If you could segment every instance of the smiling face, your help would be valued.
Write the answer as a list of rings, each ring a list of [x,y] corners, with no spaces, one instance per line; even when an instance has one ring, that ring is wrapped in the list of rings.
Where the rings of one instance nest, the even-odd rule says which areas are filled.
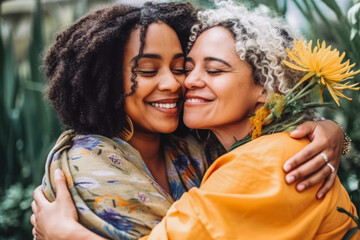
[[[134,124],[135,132],[140,131],[158,133],[169,133],[175,131],[178,125],[179,115],[180,110],[181,84],[184,80],[185,76],[183,72],[184,55],[178,38],[174,30],[164,23],[153,23],[148,28],[145,40],[145,46],[142,57],[138,61],[138,67],[134,69],[137,75],[136,80],[138,84],[133,95],[126,97],[125,102],[125,112],[132,120]],[[124,78],[124,88],[126,93],[130,93],[132,84],[131,79],[132,74],[131,70],[134,63],[134,58],[138,56],[140,44],[140,30],[137,29],[131,32],[129,39],[125,47],[123,68]]]
[[[188,56],[185,67],[187,74],[185,81],[185,86],[187,90],[184,108],[184,122],[189,128],[208,129],[214,131],[218,136],[217,132],[227,131],[235,136],[249,133],[249,123],[247,115],[255,112],[266,99],[266,95],[262,93],[263,87],[254,83],[252,68],[247,62],[240,60],[235,50],[235,39],[230,31],[222,27],[214,27],[200,34]]]

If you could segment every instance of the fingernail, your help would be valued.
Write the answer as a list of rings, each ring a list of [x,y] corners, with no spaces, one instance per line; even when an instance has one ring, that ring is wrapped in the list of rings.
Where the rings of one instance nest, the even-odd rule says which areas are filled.
[[[318,199],[322,199],[323,195],[324,194],[318,194],[317,197]]]
[[[286,172],[290,171],[291,167],[291,165],[287,163],[285,163],[285,165],[283,167],[284,171]]]
[[[60,169],[56,169],[55,172],[55,178],[60,179],[62,179],[64,176],[61,170]]]
[[[303,191],[305,188],[306,187],[302,184],[301,184],[297,186],[297,190],[299,191]]]
[[[286,177],[286,181],[288,184],[292,183],[295,179],[296,178],[292,175],[287,175]]]
[[[292,134],[296,134],[300,131],[296,129],[295,130],[290,133]]]

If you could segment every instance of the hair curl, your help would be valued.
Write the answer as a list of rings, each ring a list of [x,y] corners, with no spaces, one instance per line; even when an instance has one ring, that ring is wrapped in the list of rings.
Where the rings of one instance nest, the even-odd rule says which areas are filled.
[[[299,38],[298,33],[295,32],[279,18],[268,16],[267,11],[263,8],[258,8],[253,11],[248,10],[245,6],[240,6],[235,4],[231,1],[215,1],[216,9],[198,11],[198,23],[192,27],[188,48],[190,48],[201,33],[212,27],[221,26],[229,30],[233,34],[236,41],[235,48],[240,59],[249,63],[253,69],[253,75],[255,83],[263,85],[269,95],[273,92],[285,93],[294,86],[295,82],[303,73],[288,68],[283,64],[283,60],[287,59],[287,55],[286,48],[293,48],[293,39]]]
[[[139,58],[143,53],[147,28],[151,23],[164,22],[174,29],[178,36],[185,51],[190,34],[190,28],[196,20],[196,12],[190,3],[153,3],[149,2],[140,7],[135,7],[124,5],[111,5],[95,11],[85,16],[68,28],[57,35],[55,42],[51,47],[46,55],[44,65],[46,76],[50,83],[46,93],[58,115],[67,129],[72,129],[81,134],[95,133],[110,137],[122,129],[125,124],[125,116],[124,103],[126,96],[133,94],[137,86],[136,75],[133,69],[137,67],[137,59],[133,67],[131,80],[133,84],[130,93],[124,93],[122,66],[123,62],[124,48],[131,32],[136,28],[140,28],[140,45]]]

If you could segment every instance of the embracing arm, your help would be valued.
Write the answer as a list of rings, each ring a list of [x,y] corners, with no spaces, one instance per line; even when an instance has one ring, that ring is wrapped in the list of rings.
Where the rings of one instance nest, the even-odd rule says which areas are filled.
[[[344,135],[341,127],[331,120],[321,120],[323,121],[311,122],[306,122],[298,126],[290,135],[292,138],[299,139],[306,137],[311,141],[310,144],[305,147],[296,154],[287,160],[283,167],[284,170],[287,174],[285,178],[287,183],[290,184],[297,181],[296,190],[300,192],[310,188],[315,185],[323,182],[322,186],[317,192],[316,197],[319,199],[323,198],[332,187],[335,181],[342,151]],[[326,155],[331,165],[336,169],[333,173],[329,166],[328,167],[322,154]]]
[[[34,200],[32,203],[33,214],[30,219],[33,226],[33,235],[39,240],[43,239],[46,240],[64,240],[68,239],[77,240],[85,240],[89,239],[96,240],[104,240],[105,238],[100,237],[83,226],[79,223],[77,213],[66,184],[66,180],[63,174],[60,170],[55,170],[55,178],[54,176],[57,192],[57,199],[53,202],[49,202],[45,197],[42,191],[42,187],[40,185],[34,192]]]

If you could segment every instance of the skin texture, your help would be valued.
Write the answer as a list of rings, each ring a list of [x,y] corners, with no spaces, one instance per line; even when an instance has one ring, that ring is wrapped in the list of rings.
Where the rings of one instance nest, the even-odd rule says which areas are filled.
[[[185,81],[185,87],[187,88],[186,99],[184,106],[184,122],[188,127],[198,129],[204,128],[213,131],[227,150],[234,143],[233,136],[240,140],[249,132],[250,126],[248,119],[242,116],[253,114],[265,101],[267,96],[263,92],[263,87],[254,83],[252,76],[253,72],[251,67],[247,62],[240,60],[235,50],[235,41],[230,32],[222,27],[215,27],[202,33],[198,38],[188,56],[186,64],[186,70],[188,75]],[[217,48],[217,52],[212,50]]]
[[[313,186],[324,179],[325,180],[322,186],[318,191],[316,195],[317,199],[322,199],[331,188],[334,183],[340,163],[337,159],[340,159],[341,155],[343,140],[343,133],[340,127],[333,121],[326,120],[326,121],[318,121],[316,126],[314,122],[306,122],[295,129],[290,135],[291,137],[300,139],[307,135],[312,144],[307,145],[303,150],[292,157],[284,164],[284,170],[287,174],[285,179],[288,184],[292,183],[298,180],[302,180],[296,185],[296,189],[300,192],[305,190]],[[323,157],[319,154],[324,153],[328,156],[332,156],[328,161],[336,168],[336,172],[331,172],[328,166],[326,166]],[[326,129],[334,134],[334,138],[332,139],[328,137],[326,132],[322,131]],[[325,150],[319,150],[318,146],[327,146]],[[310,169],[316,169],[316,172],[310,172]],[[311,158],[311,161],[304,161],[304,159],[308,159]],[[314,141],[316,136],[318,136],[316,141]],[[316,149],[312,146],[317,146]]]
[[[182,93],[181,84],[185,77],[183,73],[184,55],[178,38],[174,30],[164,23],[153,23],[148,28],[145,42],[145,46],[142,57],[138,60],[138,67],[134,70],[137,74],[137,79],[138,85],[136,91],[125,99],[125,111],[132,120],[135,129],[134,134],[129,143],[139,151],[147,166],[157,182],[170,194],[170,189],[166,174],[166,168],[164,160],[160,150],[160,137],[159,133],[169,133],[175,131],[178,125],[180,108],[180,100]],[[131,72],[134,58],[138,56],[140,45],[139,37],[140,35],[140,29],[132,31],[125,47],[123,71],[124,75],[124,86],[125,92],[130,92],[132,84],[131,80]]]
[[[138,67],[134,70],[137,74],[138,87],[133,95],[129,96],[125,99],[125,111],[132,120],[136,129],[136,135],[140,132],[156,132],[169,133],[175,131],[178,125],[180,108],[181,86],[180,82],[183,82],[185,77],[183,73],[184,55],[178,38],[174,30],[164,23],[150,25],[147,32],[146,42],[143,55],[138,62]],[[134,57],[138,56],[140,45],[139,37],[141,31],[137,29],[131,33],[128,41],[125,47],[123,71],[124,75],[124,86],[125,92],[129,92],[132,85],[130,80]],[[169,107],[165,108],[166,103]],[[159,107],[153,106],[157,104]]]
[[[163,60],[155,59],[140,59],[138,70],[144,71],[157,69],[154,75],[138,72],[137,80],[139,84],[133,96],[128,99],[133,103],[126,106],[126,111],[133,119],[136,131],[129,144],[138,149],[157,182],[166,189],[167,182],[165,168],[159,150],[159,134],[155,132],[164,127],[149,119],[145,120],[136,109],[141,107],[149,117],[157,118],[168,115],[158,108],[149,106],[149,102],[157,101],[161,99],[172,99],[175,95],[179,97],[180,85],[177,81],[181,82],[184,76],[177,76],[177,63],[178,59],[174,57],[179,51],[169,42],[164,41],[171,38],[156,32],[156,30],[167,32],[167,34],[173,34],[165,24],[151,24],[147,34],[144,54],[151,53],[161,55]],[[56,186],[59,190],[57,199],[50,204],[44,197],[39,186],[34,192],[34,200],[32,208],[35,214],[31,216],[31,221],[34,226],[33,234],[37,233],[37,239],[103,239],[85,228],[77,222],[76,210],[66,187],[66,180],[60,173],[56,173]],[[229,61],[232,65],[237,64],[243,67],[243,71],[226,73],[224,78],[216,74],[208,73],[212,67],[228,70],[228,66],[218,61],[207,61],[205,66],[204,58],[194,59],[199,56],[189,54],[193,57],[194,74],[190,72],[185,84],[190,90],[189,91],[202,89],[197,82],[201,77],[195,78],[195,71],[205,71],[204,79],[208,80],[207,84],[202,87],[207,90],[196,94],[209,94],[208,98],[214,100],[216,107],[221,107],[223,97],[228,98],[227,94],[221,94],[216,83],[223,83],[228,80],[233,81],[235,76],[241,76],[249,79],[249,67],[245,62]],[[263,102],[264,95],[260,86],[257,92],[250,99],[245,90],[245,96],[236,96],[238,101],[250,101],[260,106]],[[315,141],[311,144],[318,150],[313,150],[314,161],[319,162],[323,161],[316,151],[323,152],[324,148],[330,159],[334,159],[334,154],[328,154],[327,143]],[[162,52],[160,53],[152,45],[149,49],[152,29],[159,37],[158,41],[162,41],[161,48],[166,44],[173,46],[166,50],[166,54]],[[318,128],[310,124],[297,135],[303,137],[311,133],[309,129],[323,135],[330,131],[327,124]],[[136,45],[136,30],[130,34],[135,39],[127,47],[128,58],[124,56],[125,63],[138,54],[138,45]],[[219,128],[219,122],[210,122],[214,120],[207,118],[208,111],[202,115],[213,131],[223,137],[223,134]],[[240,107],[238,114],[247,114],[256,110],[258,106],[254,107]],[[235,127],[236,117],[228,122],[229,131]],[[239,83],[239,87],[245,85],[247,89],[255,86],[249,81],[245,83]],[[237,136],[248,133],[248,127],[241,132],[236,132]],[[331,138],[338,145],[340,137],[332,136]],[[124,66],[123,70],[124,75],[129,74],[129,68]],[[306,171],[299,171],[306,176],[304,172],[314,173],[312,169],[306,168]],[[130,80],[124,83],[124,88],[129,90]],[[296,168],[297,161],[292,163],[292,167]],[[230,84],[224,90],[231,91]],[[321,179],[324,179],[325,174],[321,173]],[[174,116],[169,114],[171,122]],[[226,102],[231,103],[230,96]],[[193,124],[201,124],[200,120]],[[134,103],[138,108],[132,108]],[[189,122],[191,115],[187,115]],[[322,172],[329,170],[324,168]],[[302,177],[299,173],[296,177]],[[196,64],[201,63],[199,68]],[[130,47],[134,47],[133,52]],[[163,88],[164,84],[168,87]]]

